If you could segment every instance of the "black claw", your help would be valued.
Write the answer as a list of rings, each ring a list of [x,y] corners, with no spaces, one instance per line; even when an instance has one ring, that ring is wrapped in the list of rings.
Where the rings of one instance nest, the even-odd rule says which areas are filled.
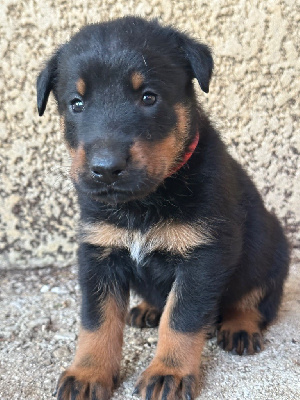
[[[216,326],[211,326],[206,333],[206,337],[208,340],[214,338],[216,335],[216,328],[217,330]]]
[[[220,335],[220,333],[217,338],[217,343],[220,347],[222,345],[223,339],[223,337],[221,340]]]
[[[60,384],[66,372],[64,371],[60,376],[57,383],[56,388],[52,395],[54,397],[58,396],[57,397],[58,399],[59,394],[59,392],[58,394],[60,387],[61,389],[61,385]],[[64,384],[66,382],[65,380]]]
[[[82,388],[82,384],[78,383],[80,382],[75,382],[75,383],[71,388],[71,400],[76,400],[76,399],[80,392]]]
[[[219,334],[218,336],[217,343],[221,348],[223,348],[224,340],[224,336],[223,334],[221,339]]]
[[[152,396],[156,383],[157,382],[153,382],[147,386],[146,392],[146,396],[145,400],[151,400]]]
[[[174,386],[174,377],[170,375],[166,376],[165,375],[163,387],[163,392],[161,400],[168,400],[168,396],[171,390],[171,385],[173,384]]]
[[[57,400],[62,400],[63,398],[64,393],[68,392],[68,394],[70,393],[72,386],[73,381],[74,383],[75,378],[71,376],[66,379],[59,388],[58,391]]]
[[[247,354],[247,352],[249,345],[249,337],[247,332],[242,330],[238,332],[236,332],[233,336],[233,347],[239,355]],[[237,349],[239,349],[240,348],[239,352]],[[246,353],[243,352],[246,351]]]
[[[63,391],[60,390],[57,396],[57,400],[62,400],[63,398],[62,399]]]
[[[261,337],[258,333],[254,333],[252,338],[253,340],[253,347],[255,352],[260,352],[261,350]]]
[[[185,400],[193,400],[194,396],[192,394],[192,388],[195,387],[196,383],[195,378],[193,375],[190,375],[185,377],[184,376],[183,380],[185,396]]]
[[[114,375],[113,378],[113,382],[114,388],[118,388],[116,387],[118,386],[120,381],[120,377],[118,373],[117,375]]]
[[[133,392],[132,391],[132,396],[137,395],[141,394],[140,393],[140,389],[139,386],[136,386]]]
[[[254,347],[255,352],[259,353],[260,351],[261,353],[261,346],[259,344],[255,344]]]
[[[92,394],[91,400],[98,400],[98,397],[96,391],[96,387],[94,387]]]
[[[227,341],[228,332],[224,331],[222,331],[221,334],[221,339],[218,340],[218,345],[224,350],[225,350],[227,345],[228,339]]]
[[[57,400],[62,400],[63,398],[62,397],[64,392],[64,388],[60,388],[60,389],[57,396]]]

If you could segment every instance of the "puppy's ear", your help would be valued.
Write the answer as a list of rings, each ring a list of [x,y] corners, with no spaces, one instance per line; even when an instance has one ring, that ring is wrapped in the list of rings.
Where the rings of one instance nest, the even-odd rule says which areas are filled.
[[[198,42],[195,40],[183,34],[179,34],[179,39],[180,47],[184,54],[189,64],[189,71],[191,75],[191,78],[196,78],[198,81],[201,88],[205,93],[209,93],[209,84],[211,77],[214,65],[212,56],[210,48],[208,46]]]
[[[57,75],[59,51],[57,51],[50,59],[47,63],[45,67],[40,73],[37,79],[36,88],[37,86],[37,104],[39,116],[43,115],[46,108],[47,103],[50,92],[53,90]]]

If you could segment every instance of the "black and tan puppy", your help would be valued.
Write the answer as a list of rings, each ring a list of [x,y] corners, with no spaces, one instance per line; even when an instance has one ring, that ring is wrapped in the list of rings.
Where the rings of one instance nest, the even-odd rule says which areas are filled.
[[[79,259],[79,274],[82,293],[82,324],[74,363],[60,376],[57,392],[58,400],[108,400],[118,382],[125,319],[132,325],[142,327],[159,325],[159,338],[156,355],[137,383],[135,393],[148,400],[194,399],[196,395],[201,354],[208,330],[218,322],[218,342],[225,350],[243,354],[253,354],[263,348],[262,330],[276,317],[288,268],[288,248],[282,229],[276,218],[265,209],[259,194],[246,174],[227,152],[219,136],[197,102],[193,84],[195,77],[204,92],[208,92],[213,66],[212,56],[208,47],[169,27],[162,27],[155,21],[148,22],[132,16],[110,22],[86,26],[55,53],[39,76],[37,84],[39,114],[43,115],[50,91],[54,93],[72,160],[71,175],[75,185],[81,210]],[[126,315],[130,288],[142,296],[144,301]]]

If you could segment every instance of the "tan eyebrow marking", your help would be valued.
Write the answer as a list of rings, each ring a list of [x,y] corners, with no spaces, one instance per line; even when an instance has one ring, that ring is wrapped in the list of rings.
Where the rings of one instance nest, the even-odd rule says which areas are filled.
[[[79,78],[76,83],[76,87],[79,94],[82,96],[85,94],[86,89],[86,85],[83,79],[81,78]]]
[[[142,85],[144,81],[144,78],[142,74],[138,72],[133,72],[132,77],[131,75],[131,80],[134,90],[138,90]]]

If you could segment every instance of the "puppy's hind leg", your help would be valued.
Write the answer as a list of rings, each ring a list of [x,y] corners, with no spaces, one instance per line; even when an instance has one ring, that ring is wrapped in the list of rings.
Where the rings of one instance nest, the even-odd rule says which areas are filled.
[[[126,319],[127,324],[134,327],[139,328],[153,328],[158,326],[160,321],[161,313],[158,309],[152,306],[148,303],[146,301],[142,301],[138,306],[132,308],[129,312]]]

